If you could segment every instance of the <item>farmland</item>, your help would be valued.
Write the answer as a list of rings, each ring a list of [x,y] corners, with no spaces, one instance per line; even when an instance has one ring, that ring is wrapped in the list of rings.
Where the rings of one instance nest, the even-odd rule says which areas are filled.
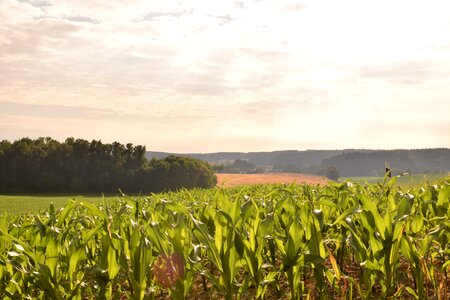
[[[101,204],[105,201],[109,202],[114,200],[118,197],[109,195],[105,197],[99,194],[81,195],[46,194],[39,194],[37,195],[0,195],[0,214],[6,212],[9,214],[17,214],[27,212],[39,212],[48,209],[50,204],[53,203],[54,207],[57,208],[63,207],[72,200],[81,201],[97,204]]]
[[[295,173],[269,173],[247,174],[222,174],[218,173],[216,174],[218,181],[217,185],[220,187],[231,187],[244,185],[257,184],[264,184],[283,183],[290,184],[295,182],[299,184],[303,183],[315,185],[319,184],[323,185],[327,184],[328,180],[323,177],[319,176],[305,174]]]
[[[396,177],[378,184],[333,183],[323,186],[275,184],[174,192],[137,197],[118,197],[97,205],[85,200],[69,201],[61,208],[51,204],[46,211],[22,214],[6,215],[0,219],[0,293],[2,298],[98,299],[200,299],[314,299],[318,298],[353,299],[391,298],[404,299],[449,299],[450,273],[450,218],[449,205],[450,185],[448,180],[442,180],[436,184],[417,187],[397,186]]]
[[[434,184],[440,181],[446,174],[438,173],[434,173],[430,174],[413,174],[415,175],[406,174],[402,176],[397,180],[396,184],[404,186],[417,186],[430,184]],[[349,177],[345,178],[340,178],[340,181],[350,180],[351,181],[361,183],[370,183],[374,184],[383,182],[383,177]],[[448,173],[447,176],[450,176]]]

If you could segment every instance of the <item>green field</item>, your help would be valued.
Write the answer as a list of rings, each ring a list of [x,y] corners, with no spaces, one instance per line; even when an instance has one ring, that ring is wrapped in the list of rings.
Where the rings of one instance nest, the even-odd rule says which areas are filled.
[[[290,185],[265,185],[185,191],[136,197],[111,197],[104,201],[99,197],[77,197],[72,202],[68,196],[43,197],[3,196],[6,204],[18,204],[7,209],[12,213],[0,218],[0,298],[23,299],[302,299],[450,299],[450,181],[443,179],[434,185],[414,186],[396,184],[395,179],[380,184],[332,183],[326,186]],[[18,213],[32,207],[39,211]],[[32,201],[41,201],[39,206],[30,206]],[[43,211],[49,200],[55,203]]]
[[[37,212],[43,210],[47,210],[52,202],[57,209],[64,206],[71,200],[89,202],[95,204],[102,204],[104,200],[109,201],[116,199],[118,197],[109,195],[105,197],[101,195],[73,195],[47,194],[45,195],[0,195],[0,216],[5,212],[9,214],[16,214],[30,212]]]
[[[417,186],[422,185],[433,184],[438,182],[448,175],[444,174],[415,174],[411,175],[403,175],[399,177],[396,183],[397,185],[410,186]],[[384,179],[383,177],[342,177],[338,179],[340,182],[349,181],[365,184],[364,183],[376,184],[377,183],[382,183]]]
[[[96,204],[102,204],[104,200],[109,201],[117,199],[118,196],[110,195],[104,196],[100,194],[96,195],[92,194],[84,195],[42,194],[38,194],[34,195],[0,195],[0,215],[6,212],[9,214],[15,214],[27,212],[35,212],[47,209],[52,202],[56,208],[63,207],[69,200],[81,201],[85,201]],[[429,184],[433,184],[442,180],[444,174],[416,174],[414,175],[408,175],[399,177],[396,183],[397,185],[406,186],[416,186]],[[349,181],[363,184],[368,183],[372,184],[376,183],[380,183],[383,181],[383,177],[347,177],[345,178],[340,178],[340,182]]]

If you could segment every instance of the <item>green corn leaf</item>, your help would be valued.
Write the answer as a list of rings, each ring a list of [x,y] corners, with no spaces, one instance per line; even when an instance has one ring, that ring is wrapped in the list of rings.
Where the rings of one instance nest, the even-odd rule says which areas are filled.
[[[104,212],[101,211],[98,207],[93,204],[86,202],[80,202],[80,205],[89,209],[90,212],[94,215],[103,219],[107,218],[108,215]]]
[[[339,215],[331,225],[332,226],[339,224],[341,222],[347,218],[348,216],[359,212],[359,209],[357,208],[352,207],[347,209],[344,212]]]
[[[68,268],[69,276],[72,278],[80,262],[84,256],[84,252],[83,249],[79,249],[73,253],[72,254],[70,257],[69,264],[69,270]]]
[[[98,226],[92,229],[87,232],[86,233],[83,238],[84,242],[85,243],[86,243],[93,238],[92,237],[96,234],[102,229],[103,225],[104,224],[99,224]]]
[[[411,212],[414,196],[409,194],[408,194],[401,198],[401,199],[399,203],[398,204],[397,209],[396,220],[398,220],[404,217],[404,216],[408,216]]]
[[[430,248],[434,239],[433,235],[426,235],[422,241],[421,240],[420,246],[418,252],[420,256],[420,257],[424,257],[426,255]]]
[[[234,242],[234,246],[239,256],[242,257],[244,254],[244,250],[246,245],[244,243],[243,238],[242,238],[240,233],[236,233],[235,236]]]
[[[419,299],[419,295],[410,287],[405,287],[405,288],[408,292],[410,294],[416,298],[414,299]]]
[[[363,209],[369,211],[374,219],[373,224],[369,224],[372,226],[375,226],[378,230],[379,233],[383,239],[383,241],[386,237],[385,238],[386,226],[385,221],[381,216],[379,213],[374,201],[366,196],[367,195],[361,195],[360,199],[363,205]],[[390,219],[389,222],[390,224]]]
[[[75,206],[76,202],[72,200],[70,201],[69,201],[61,212],[56,226],[59,227],[61,227],[63,223],[67,218]]]
[[[52,281],[52,276],[53,278],[52,272],[48,266],[43,264],[39,264],[39,269],[37,273],[37,282],[40,287],[50,299],[61,300],[63,299],[63,297],[57,286],[54,285]]]
[[[401,239],[400,248],[402,253],[405,257],[407,260],[412,261],[413,259],[413,251],[411,243],[406,237],[404,237]]]
[[[120,269],[120,266],[117,261],[116,251],[111,247],[108,247],[107,253],[108,269],[108,275],[110,280],[114,279],[118,273]]]
[[[214,240],[217,251],[222,255],[223,253],[224,240],[223,239],[226,232],[226,223],[221,221],[221,215],[217,213],[215,221],[215,229]]]
[[[388,181],[387,186],[389,188],[393,186],[397,181],[400,176],[397,176],[393,177]]]
[[[411,230],[413,233],[417,233],[421,232],[424,228],[424,219],[422,215],[417,214],[412,217],[410,225],[411,226]]]
[[[257,229],[257,236],[259,237],[263,237],[270,236],[273,232],[274,221],[274,217],[273,213],[270,213],[269,215],[268,213],[261,223],[259,223],[259,225]]]
[[[212,237],[209,234],[207,226],[202,222],[197,220],[191,215],[191,219],[192,219],[196,229],[198,231],[193,233],[199,238],[199,240],[205,244],[212,255],[211,259],[212,259],[216,266],[220,271],[223,271],[222,266],[221,259],[219,255],[219,254]],[[195,234],[198,232],[200,234]]]
[[[55,276],[56,268],[58,264],[59,260],[59,249],[58,245],[55,240],[56,239],[50,238],[49,237],[48,243],[47,241],[45,265],[49,268],[52,277],[54,277]]]
[[[252,210],[253,207],[254,209],[255,205],[257,210],[257,206],[255,202],[251,199],[249,199],[242,204],[240,210],[240,221],[244,224],[253,213],[259,213]]]

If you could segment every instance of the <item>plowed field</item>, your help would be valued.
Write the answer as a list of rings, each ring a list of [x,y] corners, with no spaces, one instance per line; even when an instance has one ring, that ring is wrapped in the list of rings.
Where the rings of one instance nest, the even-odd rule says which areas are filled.
[[[314,185],[323,185],[327,184],[328,180],[323,177],[313,175],[294,173],[269,173],[247,174],[221,174],[217,173],[216,175],[218,180],[218,186],[229,187],[244,185],[260,184],[277,183],[291,183],[295,182],[300,184],[303,183]]]

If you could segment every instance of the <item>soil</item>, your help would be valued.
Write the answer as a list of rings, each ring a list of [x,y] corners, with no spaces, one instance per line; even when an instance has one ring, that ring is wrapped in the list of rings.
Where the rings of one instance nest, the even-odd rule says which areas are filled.
[[[285,183],[290,184],[294,182],[300,184],[305,183],[311,185],[326,185],[329,180],[323,177],[314,175],[295,173],[269,173],[247,174],[238,174],[220,173],[216,174],[218,181],[217,185],[221,187],[231,187],[243,185],[263,184],[278,183]]]

